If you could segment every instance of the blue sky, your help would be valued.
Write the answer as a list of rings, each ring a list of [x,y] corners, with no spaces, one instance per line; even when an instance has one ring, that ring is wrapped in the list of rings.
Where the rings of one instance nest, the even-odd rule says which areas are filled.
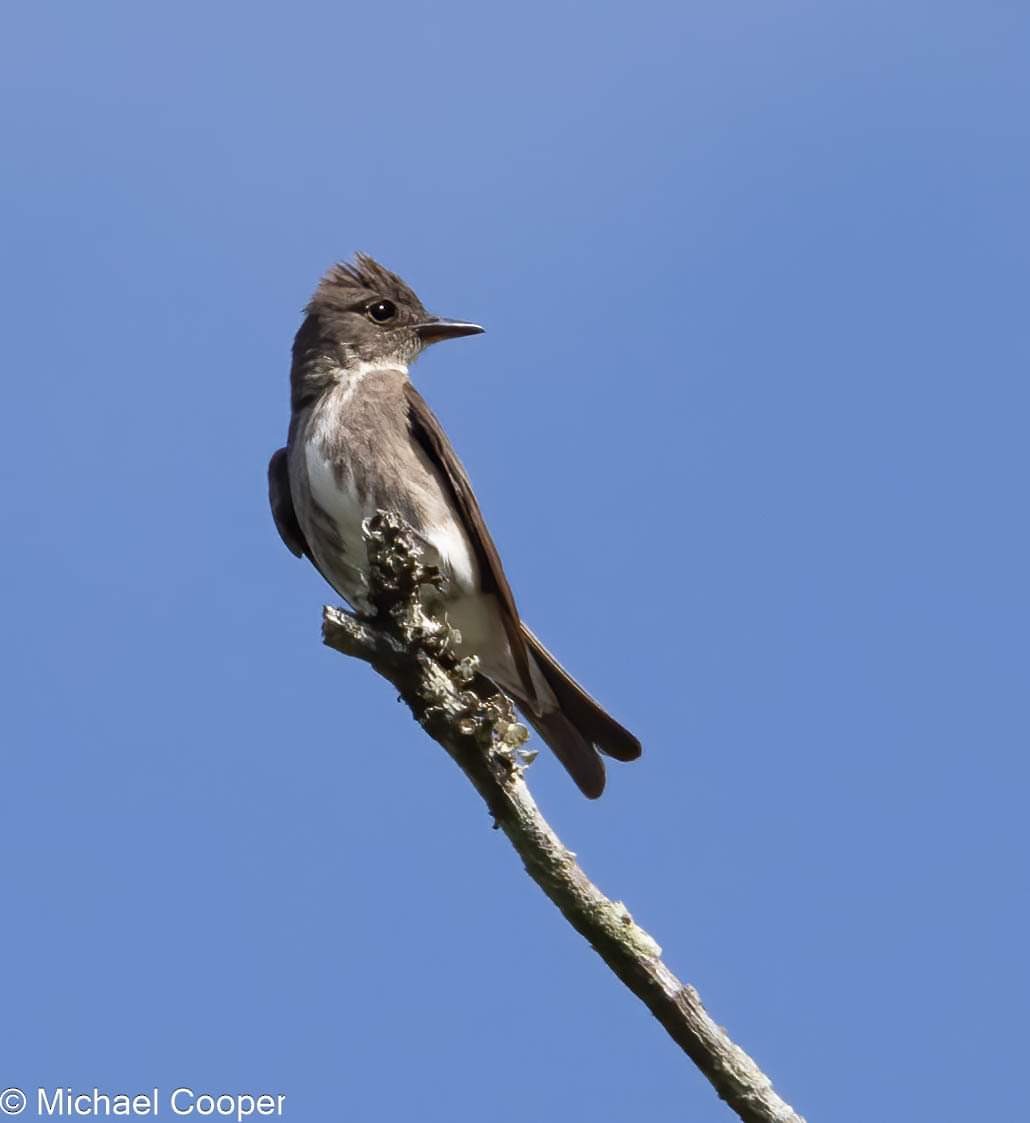
[[[319,646],[322,580],[280,545],[265,504],[264,464],[286,434],[288,350],[308,293],[329,263],[364,248],[407,277],[432,309],[485,323],[488,334],[435,349],[414,372],[470,469],[526,617],[576,674],[644,740],[642,762],[612,769],[605,798],[588,804],[545,753],[530,774],[541,805],[590,874],[664,944],[668,962],[809,1119],[962,1119],[1018,1116],[1027,1004],[1026,766],[1030,540],[1027,524],[1030,8],[1010,3],[395,4],[109,4],[12,7],[0,35],[4,475],[2,888],[7,907],[0,1085],[282,1091],[290,1120],[729,1119],[698,1074],[529,882],[463,779],[367,669]]]

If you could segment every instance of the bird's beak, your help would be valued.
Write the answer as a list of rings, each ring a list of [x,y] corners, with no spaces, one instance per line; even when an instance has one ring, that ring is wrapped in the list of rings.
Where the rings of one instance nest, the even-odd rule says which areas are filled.
[[[428,345],[443,340],[478,334],[483,332],[485,328],[473,323],[433,317],[423,322],[416,324],[414,328],[424,345]]]

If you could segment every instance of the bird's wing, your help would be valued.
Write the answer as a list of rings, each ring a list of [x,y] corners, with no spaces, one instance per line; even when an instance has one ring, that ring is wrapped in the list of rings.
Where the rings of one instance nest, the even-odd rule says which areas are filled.
[[[310,558],[310,552],[297,518],[292,499],[289,477],[287,449],[283,447],[276,451],[271,457],[268,468],[269,501],[275,524],[282,539],[290,551],[298,557],[307,554]]]
[[[464,529],[479,561],[483,591],[496,595],[502,619],[516,667],[525,691],[525,701],[532,705],[538,700],[529,669],[529,657],[518,611],[512,591],[505,575],[499,554],[488,530],[465,469],[458,459],[440,423],[413,385],[407,383],[405,389],[408,403],[411,432],[450,489]]]

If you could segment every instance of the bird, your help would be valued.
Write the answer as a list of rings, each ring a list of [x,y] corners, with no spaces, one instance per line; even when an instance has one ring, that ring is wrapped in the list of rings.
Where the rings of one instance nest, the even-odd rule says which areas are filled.
[[[337,263],[324,274],[309,302],[293,344],[290,383],[291,414],[286,445],[272,454],[268,469],[269,500],[277,531],[293,555],[308,558],[337,593],[359,612],[368,612],[368,562],[362,524],[379,510],[395,512],[412,527],[427,562],[440,568],[447,617],[461,635],[457,656],[478,655],[479,671],[507,694],[589,799],[603,794],[606,776],[602,755],[627,762],[641,756],[641,743],[585,691],[521,619],[515,599],[468,476],[442,426],[410,379],[409,368],[425,348],[440,341],[481,334],[480,325],[430,314],[407,282],[365,253],[357,253],[352,261]]]

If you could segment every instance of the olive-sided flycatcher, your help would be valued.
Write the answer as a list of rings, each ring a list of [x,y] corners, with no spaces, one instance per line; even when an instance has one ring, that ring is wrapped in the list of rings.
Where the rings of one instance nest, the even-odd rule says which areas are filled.
[[[443,593],[449,620],[461,633],[459,656],[477,654],[482,672],[510,695],[586,796],[596,798],[604,789],[605,771],[599,752],[626,762],[639,757],[641,745],[572,678],[520,619],[515,600],[467,475],[441,425],[409,379],[409,367],[425,347],[437,341],[481,333],[479,325],[431,316],[404,280],[361,253],[352,264],[338,264],[325,275],[310,302],[294,343],[291,376],[291,417],[287,446],[275,452],[269,464],[270,501],[276,525],[287,547],[298,556],[307,556],[332,587],[359,611],[367,609],[367,559],[362,522],[380,509],[400,514],[421,538],[427,564],[437,564],[447,580]]]

